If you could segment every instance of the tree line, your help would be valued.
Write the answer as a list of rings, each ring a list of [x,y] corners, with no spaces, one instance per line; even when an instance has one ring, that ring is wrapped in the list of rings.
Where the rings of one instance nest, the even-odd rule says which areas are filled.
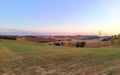
[[[0,36],[0,39],[4,39],[15,40],[17,39],[17,36]]]
[[[79,47],[85,47],[86,43],[85,41],[77,42],[69,42],[71,41],[66,42],[60,41],[55,41],[57,42],[53,42],[51,45],[49,42],[49,45],[62,46],[66,46]]]

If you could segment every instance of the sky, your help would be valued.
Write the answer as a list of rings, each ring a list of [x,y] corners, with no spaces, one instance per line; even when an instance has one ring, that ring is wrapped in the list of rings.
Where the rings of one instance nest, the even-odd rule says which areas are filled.
[[[93,34],[97,35],[100,29],[103,35],[107,35],[116,34],[120,33],[120,0],[0,0],[0,29],[14,29],[31,31],[38,32],[61,33],[59,34]]]

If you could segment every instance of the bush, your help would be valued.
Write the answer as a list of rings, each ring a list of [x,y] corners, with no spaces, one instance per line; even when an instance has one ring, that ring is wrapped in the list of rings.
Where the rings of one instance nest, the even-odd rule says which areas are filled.
[[[54,45],[56,46],[60,46],[62,45],[58,42],[54,42]]]
[[[111,36],[111,44],[114,45],[115,45],[115,41],[113,36]]]
[[[76,43],[76,47],[84,47],[86,44],[86,42],[82,41],[84,42],[78,42]]]
[[[16,40],[18,38],[15,36],[0,36],[0,39],[7,39],[12,40]]]
[[[118,41],[120,45],[120,34],[118,34]]]

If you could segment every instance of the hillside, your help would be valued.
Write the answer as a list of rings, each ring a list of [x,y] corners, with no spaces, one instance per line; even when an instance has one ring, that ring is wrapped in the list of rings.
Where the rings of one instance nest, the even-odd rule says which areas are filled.
[[[0,35],[16,35],[20,36],[25,35],[49,35],[47,33],[39,32],[35,32],[22,30],[12,29],[0,29]]]
[[[120,49],[119,45],[118,47],[100,48],[83,48],[65,47],[51,46],[43,44],[32,42],[28,42],[4,40],[0,40],[0,75],[120,75]]]

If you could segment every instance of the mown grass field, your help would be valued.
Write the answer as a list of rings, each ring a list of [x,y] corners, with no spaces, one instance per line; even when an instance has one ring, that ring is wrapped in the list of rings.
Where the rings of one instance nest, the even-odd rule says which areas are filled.
[[[0,75],[120,75],[120,47],[102,48],[81,48],[67,47],[63,47],[51,46],[43,44],[32,42],[14,41],[7,40],[4,40],[0,41]]]

